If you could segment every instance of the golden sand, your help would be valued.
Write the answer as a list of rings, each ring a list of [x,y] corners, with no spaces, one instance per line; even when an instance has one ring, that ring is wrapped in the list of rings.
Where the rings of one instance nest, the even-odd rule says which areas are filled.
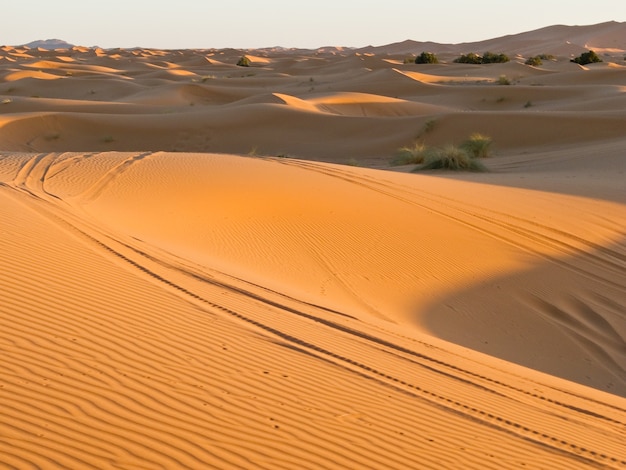
[[[235,66],[243,51],[186,51],[0,48],[0,468],[291,468],[434,468],[622,468],[626,466],[626,108],[624,50],[584,68],[569,61],[568,51],[539,67],[525,66],[523,54],[535,53],[540,37],[518,36],[501,43],[521,56],[504,65],[472,66],[452,63],[452,51],[437,65],[404,64],[402,54],[331,49],[324,51],[252,50],[250,68]],[[485,160],[488,173],[410,172],[412,166],[390,167],[396,149],[418,142],[433,146],[460,142],[475,131],[494,138],[494,157]],[[608,43],[613,26],[596,34]],[[502,74],[513,80],[509,87],[496,84]]]

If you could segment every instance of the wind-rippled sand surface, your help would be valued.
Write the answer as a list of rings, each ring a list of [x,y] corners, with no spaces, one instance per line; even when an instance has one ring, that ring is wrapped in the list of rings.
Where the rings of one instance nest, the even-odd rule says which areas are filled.
[[[452,64],[453,53],[440,65],[402,64],[403,55],[338,49],[315,51],[275,50],[247,51],[253,67],[234,66],[242,51],[182,51],[73,49],[52,51],[3,47],[0,58],[0,468],[494,468],[622,468],[626,466],[626,125],[624,52],[610,50],[603,63],[580,67],[561,55],[539,67],[525,66],[523,58],[487,66]],[[485,160],[487,173],[408,172],[412,167],[389,167],[396,149],[417,140],[431,146],[461,141],[474,131],[494,139],[494,157]],[[524,55],[522,39],[501,44]],[[513,79],[513,86],[495,84],[501,74]],[[529,40],[528,54],[540,46]]]

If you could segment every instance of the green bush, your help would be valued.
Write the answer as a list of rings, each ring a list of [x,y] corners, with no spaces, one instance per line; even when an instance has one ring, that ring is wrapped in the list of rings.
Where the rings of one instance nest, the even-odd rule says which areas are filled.
[[[486,158],[490,156],[490,151],[492,143],[492,139],[489,137],[479,133],[474,133],[465,141],[459,147],[464,150],[473,158]]]
[[[481,64],[482,62],[482,57],[474,53],[470,53],[466,55],[465,54],[453,60],[455,61],[452,61],[456,63],[475,64]]]
[[[239,66],[249,67],[251,64],[251,63],[250,59],[246,56],[244,54],[238,61],[236,65]]]
[[[435,54],[428,52],[422,52],[421,54],[416,57],[415,62],[417,64],[435,64],[439,63],[438,59]]]
[[[443,147],[429,149],[426,153],[424,160],[424,164],[415,170],[445,169],[457,171],[485,171],[485,167],[480,162],[473,158],[462,148],[452,145],[448,145]]]
[[[543,64],[542,60],[539,56],[535,56],[527,59],[525,62],[526,65],[535,66],[539,66]]]
[[[484,64],[493,63],[505,63],[510,61],[509,57],[502,53],[498,54],[493,53],[489,52],[487,52],[483,55],[482,59],[482,63]]]
[[[482,56],[475,53],[470,53],[466,55],[462,55],[453,61],[456,63],[479,64],[500,63],[504,63],[510,61],[509,57],[502,53],[496,54],[491,52],[487,52]]]
[[[413,164],[421,164],[424,160],[424,156],[427,150],[425,145],[420,143],[416,143],[412,146],[401,147],[397,152],[395,157],[391,160],[390,165],[393,166],[397,166]]]
[[[486,167],[477,160],[491,156],[491,152],[492,138],[479,133],[475,133],[470,135],[468,139],[456,146],[450,144],[443,147],[428,147],[421,143],[416,143],[411,146],[400,148],[395,157],[389,164],[394,166],[414,164],[418,165],[413,171],[433,169],[466,170],[464,171],[486,171]]]
[[[582,65],[586,65],[591,63],[595,63],[602,62],[602,60],[594,51],[590,50],[590,51],[583,53],[578,57],[570,60],[573,62]]]
[[[504,75],[501,75],[496,82],[497,84],[502,85],[511,85],[511,81]]]

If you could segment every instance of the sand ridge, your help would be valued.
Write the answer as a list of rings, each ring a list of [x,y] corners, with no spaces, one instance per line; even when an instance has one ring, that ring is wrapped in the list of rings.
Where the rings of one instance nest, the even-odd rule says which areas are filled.
[[[0,468],[482,468],[622,468],[626,466],[626,218],[623,53],[604,50],[606,62],[582,67],[568,61],[581,42],[619,46],[620,23],[570,30],[557,27],[481,45],[508,47],[518,55],[511,63],[476,66],[452,63],[453,49],[445,48],[441,65],[404,64],[403,45],[360,51],[342,48],[237,50],[61,49],[0,48],[0,438]],[[389,166],[400,145],[458,143],[475,131],[494,138],[494,155],[485,161],[488,173],[409,172],[413,166]],[[560,44],[566,30],[571,42],[557,47],[558,58],[535,68],[523,65],[524,53]],[[252,68],[234,65],[243,54],[252,58]],[[496,84],[506,74],[512,85]]]

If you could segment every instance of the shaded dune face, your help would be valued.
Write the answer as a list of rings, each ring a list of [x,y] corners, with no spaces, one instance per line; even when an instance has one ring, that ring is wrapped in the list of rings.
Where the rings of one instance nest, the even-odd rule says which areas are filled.
[[[0,468],[535,468],[625,468],[626,384],[626,219],[623,54],[619,49],[621,23],[570,30],[566,47],[559,27],[476,45],[476,52],[513,50],[511,63],[473,66],[451,62],[459,51],[441,45],[439,65],[404,64],[407,44],[360,50],[329,48],[317,51],[274,49],[247,51],[252,67],[235,66],[243,50],[188,51],[0,48]],[[484,173],[410,172],[414,166],[389,167],[399,146],[457,144],[476,131],[492,137],[494,145]],[[606,62],[583,67],[568,62],[588,42],[598,46]],[[552,52],[557,58],[534,68],[523,64],[526,55]],[[496,84],[503,74],[513,85]]]

